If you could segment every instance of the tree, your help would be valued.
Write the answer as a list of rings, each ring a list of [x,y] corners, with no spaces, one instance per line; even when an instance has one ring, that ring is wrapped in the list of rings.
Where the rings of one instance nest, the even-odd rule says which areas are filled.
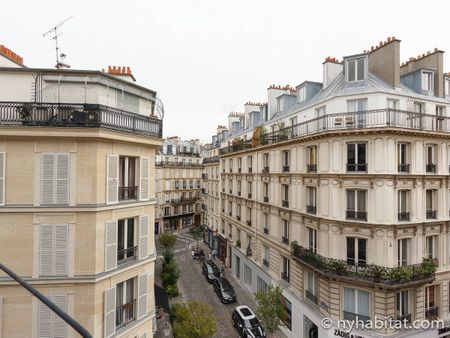
[[[257,308],[256,313],[264,328],[271,335],[279,328],[286,316],[284,301],[282,294],[283,289],[278,286],[269,285],[265,292],[258,292],[255,294],[257,303]]]
[[[170,251],[172,249],[176,242],[176,237],[173,233],[169,232],[167,232],[160,234],[158,237],[158,239],[160,243],[164,248],[166,251]]]
[[[199,240],[201,240],[203,237],[204,229],[202,226],[198,225],[197,226],[193,226],[190,228],[190,232],[192,236],[196,241],[197,250],[198,252]]]
[[[208,305],[202,302],[193,300],[182,303],[175,304],[172,308],[174,320],[174,332],[176,338],[212,338],[215,334],[217,330],[216,325],[216,319],[213,314],[213,309]]]

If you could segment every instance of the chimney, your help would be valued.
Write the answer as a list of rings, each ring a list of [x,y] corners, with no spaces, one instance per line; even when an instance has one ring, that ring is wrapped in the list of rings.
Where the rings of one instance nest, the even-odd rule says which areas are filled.
[[[277,85],[271,85],[268,89],[268,119],[272,118],[278,111],[277,112],[278,106],[278,102],[277,98],[283,94],[290,94],[295,95],[296,91],[296,89],[288,85],[284,86]]]
[[[23,60],[23,58],[5,46],[4,45],[0,45],[0,56],[2,56],[18,65],[22,67],[24,67]]]
[[[133,75],[130,67],[112,66],[108,66],[108,70],[107,73],[113,76],[114,76],[125,79],[134,81],[135,82],[136,80]]]
[[[323,89],[327,88],[336,78],[343,70],[343,64],[333,57],[327,57],[323,63]]]
[[[444,75],[443,66],[443,57],[444,51],[443,51],[436,48],[432,51],[428,51],[425,55],[425,53],[416,57],[412,57],[406,62],[402,66],[400,70],[400,74],[402,75],[421,69],[425,68],[434,70],[434,95],[438,97],[444,97],[445,93],[444,88],[444,81],[442,81]]]
[[[386,41],[381,41],[378,46],[372,47],[371,48],[369,56],[369,72],[374,74],[382,79],[393,87],[395,88],[400,86],[400,41],[394,37],[388,37]]]

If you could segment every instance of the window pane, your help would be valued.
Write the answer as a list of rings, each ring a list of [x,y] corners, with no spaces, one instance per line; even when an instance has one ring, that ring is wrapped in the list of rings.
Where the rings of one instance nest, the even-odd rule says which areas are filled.
[[[349,60],[347,66],[348,64],[348,81],[355,81],[355,60]]]
[[[357,191],[357,211],[365,211],[366,209],[366,192],[364,191]]]
[[[355,210],[355,191],[353,190],[347,190],[347,209],[350,210]]]
[[[358,164],[365,164],[366,162],[366,144],[359,144],[357,145],[358,149]]]
[[[366,316],[370,316],[369,307],[369,293],[364,291],[358,290],[358,314]]]
[[[355,261],[355,239],[351,237],[348,237],[347,240],[347,261],[351,262],[349,263],[354,263]]]
[[[365,60],[364,58],[360,58],[358,59],[357,60],[357,80],[364,80],[365,76]]]
[[[367,240],[365,239],[358,239],[358,263],[366,264],[366,246]]]
[[[347,147],[347,160],[348,164],[354,164],[356,163],[356,159],[355,144],[348,144]]]
[[[354,313],[356,312],[355,303],[355,291],[354,289],[344,288],[344,311],[352,313]]]

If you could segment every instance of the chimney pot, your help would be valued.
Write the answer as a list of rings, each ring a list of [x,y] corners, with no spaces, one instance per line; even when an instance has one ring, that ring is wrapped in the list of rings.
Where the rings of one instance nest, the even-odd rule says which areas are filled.
[[[437,52],[438,50],[438,48],[434,48],[434,52]]]
[[[391,41],[391,37],[388,37],[387,40],[389,43]]]

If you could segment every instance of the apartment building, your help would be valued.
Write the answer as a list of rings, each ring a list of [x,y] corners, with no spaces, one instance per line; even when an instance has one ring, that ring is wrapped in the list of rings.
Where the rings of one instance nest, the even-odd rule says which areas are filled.
[[[154,315],[154,272],[155,252],[153,231],[148,228],[154,221],[155,189],[154,157],[161,144],[162,120],[155,109],[156,91],[137,85],[130,69],[123,67],[109,67],[107,71],[59,69],[41,69],[25,67],[21,57],[2,46],[0,50],[0,253],[1,261],[64,310],[89,331],[93,337],[153,337]],[[75,332],[55,314],[5,274],[0,273],[0,337],[76,337]]]
[[[341,61],[328,56],[323,63],[323,83],[306,81],[295,87],[272,85],[267,89],[267,103],[246,103],[243,115],[229,117],[229,134],[219,146],[219,158],[221,213],[218,232],[226,235],[228,246],[225,260],[241,283],[252,292],[263,291],[271,283],[283,286],[287,317],[284,330],[289,337],[333,337],[342,333],[335,326],[337,320],[405,319],[409,321],[441,318],[448,324],[450,320],[450,234],[449,230],[450,196],[449,180],[450,164],[450,75],[444,73],[443,51],[436,49],[400,63],[400,39],[389,38],[361,53],[345,56]],[[445,337],[447,330],[393,330],[383,328],[371,330],[351,330],[354,337]],[[321,324],[322,318],[332,318],[334,326],[327,330]]]
[[[156,156],[156,195],[157,203],[155,223],[155,233],[159,233],[168,230],[177,230],[194,225],[200,225],[202,212],[201,193],[202,166],[203,148],[199,140],[182,141],[179,137],[171,137],[164,140],[163,144]]]

